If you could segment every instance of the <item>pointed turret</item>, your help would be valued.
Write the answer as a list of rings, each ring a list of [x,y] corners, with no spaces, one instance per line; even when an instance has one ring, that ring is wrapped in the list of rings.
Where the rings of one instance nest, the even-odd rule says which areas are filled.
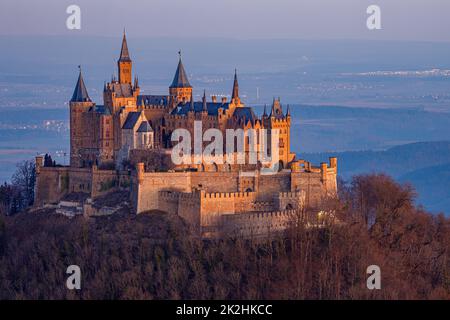
[[[280,98],[276,99],[274,97],[271,111],[269,117],[274,117],[278,119],[280,119],[284,118],[284,116],[281,103],[280,102]]]
[[[286,117],[290,117],[291,113],[290,115],[290,108],[289,103],[287,106]]]
[[[204,90],[202,101],[203,104],[202,111],[207,112],[207,106],[206,95],[206,91]]]
[[[239,87],[237,77],[237,71],[235,68],[234,80],[232,94],[232,100],[237,99],[239,99]]]
[[[275,98],[274,96],[273,101],[270,114],[269,113],[269,117],[271,117],[275,116]]]
[[[188,78],[182,62],[181,56],[181,52],[179,52],[179,60],[177,68],[171,85],[170,84],[170,88],[191,88],[191,86],[188,80]]]
[[[177,68],[172,82],[169,88],[169,93],[173,102],[176,103],[182,102],[188,100],[192,94],[192,87],[189,82],[187,75],[182,62],[181,55],[181,51],[179,51],[179,60]]]
[[[119,81],[122,85],[122,83],[132,84],[132,61],[130,57],[126,38],[125,31],[126,30],[124,30],[121,50],[120,55],[118,62],[118,67]]]
[[[120,53],[119,62],[130,62],[131,60],[128,49],[126,37],[125,30],[124,30],[122,42],[121,52]]]
[[[79,75],[75,89],[72,97],[70,101],[71,102],[91,102],[91,100],[88,94],[83,78],[81,70],[81,68],[79,65]]]
[[[265,103],[264,106],[263,117],[267,117],[267,111],[266,110],[267,106]]]

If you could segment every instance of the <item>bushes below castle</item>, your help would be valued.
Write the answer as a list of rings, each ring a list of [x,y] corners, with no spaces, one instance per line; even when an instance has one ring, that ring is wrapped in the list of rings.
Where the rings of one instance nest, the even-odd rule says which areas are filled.
[[[242,239],[230,239],[219,241],[203,241],[191,236],[186,224],[174,215],[152,212],[139,215],[120,215],[91,219],[75,218],[70,221],[63,217],[43,214],[22,214],[4,218],[4,228],[0,220],[0,299],[24,298],[33,299],[127,299],[362,299],[372,298],[403,299],[450,298],[450,251],[450,221],[442,216],[433,216],[413,206],[414,193],[411,188],[394,183],[390,178],[382,175],[358,176],[350,183],[342,187],[341,201],[332,205],[337,217],[345,223],[318,229],[309,229],[302,223],[286,232],[283,237],[254,241]],[[82,273],[82,291],[70,291],[65,288],[66,268],[72,264],[80,265]],[[375,264],[381,267],[382,290],[370,290],[366,289],[367,267]]]

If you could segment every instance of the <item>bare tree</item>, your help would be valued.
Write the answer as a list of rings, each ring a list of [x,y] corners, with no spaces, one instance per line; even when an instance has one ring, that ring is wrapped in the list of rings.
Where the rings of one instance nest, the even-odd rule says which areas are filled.
[[[19,191],[20,195],[19,208],[23,209],[33,204],[34,200],[34,192],[36,175],[35,168],[35,162],[28,160],[18,163],[17,168],[15,172],[12,177],[12,182],[13,186],[17,187]]]

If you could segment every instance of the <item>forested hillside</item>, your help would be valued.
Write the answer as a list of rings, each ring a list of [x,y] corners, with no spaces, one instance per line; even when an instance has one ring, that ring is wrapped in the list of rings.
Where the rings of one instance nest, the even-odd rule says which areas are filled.
[[[254,299],[450,299],[450,221],[441,215],[435,216],[416,208],[413,203],[414,192],[408,185],[399,185],[386,175],[356,176],[350,184],[341,186],[340,201],[330,201],[326,209],[333,210],[335,218],[326,222],[324,228],[306,228],[306,221],[299,218],[285,234],[260,240],[233,238],[216,241],[203,241],[190,235],[189,229],[179,218],[168,213],[154,212],[137,216],[130,214],[88,219],[82,217],[70,219],[43,211],[0,218],[0,299]],[[66,288],[66,267],[73,264],[79,265],[82,272],[81,291],[71,291]],[[366,268],[370,265],[377,265],[381,268],[382,290],[368,290]]]

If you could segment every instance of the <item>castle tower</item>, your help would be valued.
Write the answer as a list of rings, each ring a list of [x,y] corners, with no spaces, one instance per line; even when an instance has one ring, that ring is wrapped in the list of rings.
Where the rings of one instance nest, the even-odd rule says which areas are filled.
[[[69,103],[70,113],[70,165],[74,167],[82,167],[83,163],[81,151],[86,139],[86,131],[84,127],[84,115],[89,109],[95,105],[91,100],[89,96],[82,76],[81,67],[80,67],[79,75],[72,98]]]
[[[127,43],[126,36],[124,31],[120,56],[118,62],[118,67],[119,83],[126,83],[131,84],[132,82],[132,61],[129,54]]]
[[[290,130],[291,120],[290,109],[288,105],[286,114],[283,114],[282,106],[279,98],[277,99],[274,98],[270,114],[267,116],[263,116],[263,122],[265,128],[269,129],[269,135],[271,135],[272,129],[277,129],[279,134],[279,154],[280,168],[286,168],[292,159],[290,151]]]
[[[190,101],[192,94],[192,87],[189,82],[182,61],[181,56],[181,52],[179,52],[179,60],[177,68],[172,83],[169,88],[169,93],[174,103],[186,102]]]

